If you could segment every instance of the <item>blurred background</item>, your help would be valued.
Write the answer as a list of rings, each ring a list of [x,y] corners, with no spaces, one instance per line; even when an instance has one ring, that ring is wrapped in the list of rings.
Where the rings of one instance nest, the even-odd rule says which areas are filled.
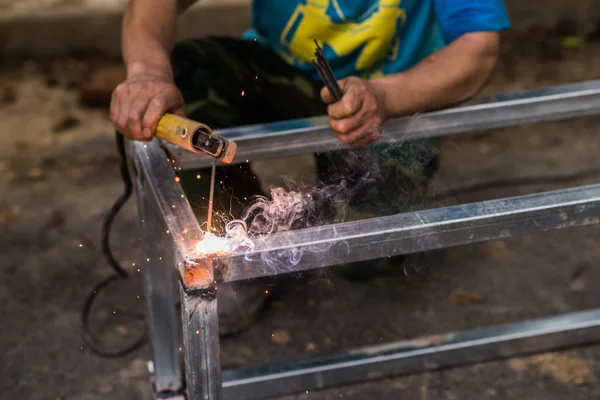
[[[108,107],[111,92],[124,76],[119,54],[121,13],[126,0],[0,0],[0,321],[0,398],[47,399],[151,399],[146,364],[149,357],[147,346],[123,358],[103,359],[87,351],[80,337],[80,311],[86,294],[110,271],[99,252],[100,226],[107,210],[122,191]],[[348,282],[328,273],[284,283],[257,323],[248,332],[222,341],[222,366],[230,367],[337,352],[353,347],[539,317],[596,307],[599,293],[600,230],[590,227],[430,252],[412,257],[408,268],[391,270],[366,283]],[[481,364],[299,395],[285,399],[482,399],[600,399],[600,345]],[[503,34],[501,56],[496,72],[483,93],[490,94],[600,78],[600,9],[593,0],[506,0],[514,29]],[[432,190],[449,190],[494,179],[566,175],[600,167],[598,131],[599,117],[446,137],[441,150],[441,168]],[[118,219],[111,239],[117,257],[136,277],[113,287],[103,297],[97,311],[103,338],[116,346],[132,340],[144,330],[142,292],[135,264],[140,257],[135,202],[131,201]],[[209,34],[239,35],[249,26],[250,0],[203,0],[186,13],[179,24],[180,38]],[[471,192],[447,200],[442,204],[455,204],[596,183],[600,175],[566,183],[503,187]]]

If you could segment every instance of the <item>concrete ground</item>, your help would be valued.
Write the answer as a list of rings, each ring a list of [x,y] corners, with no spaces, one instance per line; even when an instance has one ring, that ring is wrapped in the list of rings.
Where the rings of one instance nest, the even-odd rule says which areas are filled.
[[[107,63],[102,60],[64,58],[40,62],[7,59],[0,71],[0,290],[0,355],[0,397],[36,399],[148,399],[150,394],[145,365],[149,356],[147,347],[123,358],[103,359],[88,352],[80,338],[80,315],[83,299],[96,282],[110,273],[98,250],[101,221],[121,189],[111,128],[105,109],[88,109],[78,104],[78,91],[90,70]],[[342,351],[352,347],[550,315],[597,306],[600,251],[600,231],[595,226],[431,252],[409,262],[415,273],[406,275],[403,268],[389,270],[368,283],[347,282],[328,272],[319,277],[288,281],[275,288],[276,296],[251,330],[222,342],[222,361],[225,368]],[[481,399],[600,399],[600,345],[582,348],[474,365],[291,396],[285,399]],[[441,170],[432,189],[437,192],[495,179],[566,174],[600,167],[597,117],[573,121],[533,125],[481,134],[456,136],[443,141]],[[600,73],[600,43],[591,35],[580,49],[565,49],[551,31],[506,39],[501,63],[486,92],[493,93],[598,78]],[[114,345],[130,341],[143,330],[143,298],[136,266],[140,259],[136,211],[132,201],[118,219],[111,239],[117,257],[135,277],[110,289],[100,300],[96,316],[104,329],[103,336]],[[443,204],[461,203],[594,183],[600,176],[559,185],[534,185],[468,193]]]

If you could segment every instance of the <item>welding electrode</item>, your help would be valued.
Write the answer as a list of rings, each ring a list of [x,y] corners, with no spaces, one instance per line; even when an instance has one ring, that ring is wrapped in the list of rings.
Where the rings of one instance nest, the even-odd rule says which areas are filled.
[[[169,142],[191,151],[199,153],[204,153],[213,157],[211,172],[210,187],[206,232],[210,232],[212,228],[212,216],[216,167],[216,160],[229,164],[233,161],[238,146],[234,142],[214,133],[209,127],[201,123],[184,118],[171,114],[166,114],[159,120],[157,128],[156,136]]]

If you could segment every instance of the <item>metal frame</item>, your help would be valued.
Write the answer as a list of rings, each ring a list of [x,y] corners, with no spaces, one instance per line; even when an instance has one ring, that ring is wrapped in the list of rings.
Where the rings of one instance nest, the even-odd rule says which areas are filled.
[[[153,380],[157,397],[179,396],[186,389],[188,399],[259,399],[382,377],[592,342],[600,339],[600,309],[566,314],[532,321],[454,333],[352,350],[343,355],[315,358],[276,365],[220,371],[216,292],[219,282],[290,272],[290,268],[267,269],[258,261],[249,261],[241,254],[231,254],[211,260],[199,258],[193,248],[200,236],[199,224],[175,176],[172,157],[180,167],[195,168],[209,165],[210,159],[173,148],[155,139],[150,143],[129,142],[129,151],[135,173],[144,255],[143,267],[153,363]],[[583,187],[435,209],[338,224],[273,235],[257,244],[252,259],[287,249],[319,248],[327,251],[305,253],[295,270],[330,266],[341,262],[362,260],[600,223],[600,184]],[[422,115],[417,123],[403,117],[385,125],[386,140],[413,139],[600,114],[600,80],[477,99],[467,105]],[[238,162],[335,149],[339,147],[321,117],[302,120],[224,130],[220,132],[238,143]],[[179,344],[177,332],[177,287],[181,304],[183,344]],[[186,378],[184,385],[179,359],[184,354]]]

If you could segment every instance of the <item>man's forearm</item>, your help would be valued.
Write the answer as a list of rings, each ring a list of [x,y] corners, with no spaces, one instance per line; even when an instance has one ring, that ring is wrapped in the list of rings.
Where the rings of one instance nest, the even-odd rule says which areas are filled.
[[[131,0],[126,8],[123,21],[122,46],[123,57],[127,70],[127,75],[131,76],[141,72],[172,74],[169,57],[175,42],[176,30],[175,22],[178,15],[191,5],[195,0]]]
[[[390,118],[441,108],[463,101],[475,95],[483,86],[491,74],[496,64],[499,44],[498,34],[493,32],[481,32],[463,35],[446,47],[432,55],[411,69],[404,72],[370,80],[372,84],[382,99],[385,117]]]

